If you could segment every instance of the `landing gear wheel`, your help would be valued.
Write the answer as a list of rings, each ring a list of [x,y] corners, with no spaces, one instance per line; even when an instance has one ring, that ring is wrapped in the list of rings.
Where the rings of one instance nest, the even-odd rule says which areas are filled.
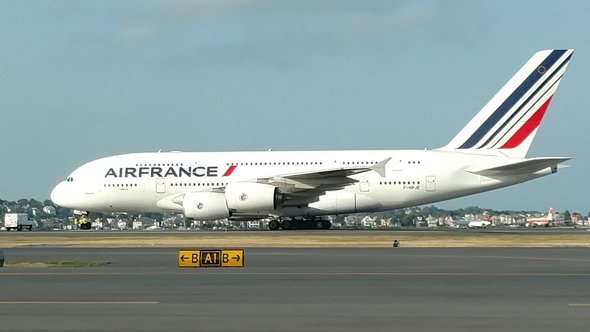
[[[322,220],[321,222],[323,227],[322,228],[322,229],[326,229],[327,230],[331,228],[331,222],[327,220]]]
[[[280,224],[277,220],[271,220],[269,223],[269,229],[275,231],[273,230],[277,230],[279,229],[281,225]]]
[[[281,224],[281,226],[284,230],[288,230],[293,229],[293,225],[291,221],[289,220],[283,220]]]

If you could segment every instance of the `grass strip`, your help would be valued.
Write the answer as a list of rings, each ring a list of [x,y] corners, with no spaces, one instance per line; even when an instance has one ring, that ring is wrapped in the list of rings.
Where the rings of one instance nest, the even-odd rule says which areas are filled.
[[[51,261],[49,262],[18,262],[8,263],[4,265],[7,267],[38,267],[42,268],[49,267],[70,268],[93,267],[99,266],[106,265],[110,264],[112,262],[104,261]]]
[[[175,248],[198,247],[348,247],[391,247],[394,239],[400,240],[402,247],[430,247],[434,248],[447,247],[590,247],[590,231],[563,231],[556,230],[536,231],[525,230],[500,232],[486,231],[358,231],[296,231],[288,232],[282,231],[272,232],[268,231],[252,232],[166,232],[156,233],[138,232],[104,233],[94,232],[90,233],[66,232],[56,234],[30,233],[24,235],[0,233],[0,248],[9,248],[33,246],[51,246],[81,248],[141,248],[158,247]]]

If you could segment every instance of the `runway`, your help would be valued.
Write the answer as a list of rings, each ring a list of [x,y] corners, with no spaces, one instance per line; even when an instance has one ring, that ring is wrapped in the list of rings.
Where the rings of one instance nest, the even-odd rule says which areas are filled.
[[[109,261],[108,265],[81,268],[15,267],[0,268],[0,316],[2,331],[255,331],[479,331],[587,331],[590,321],[590,250],[583,248],[316,248],[245,248],[245,268],[181,269],[177,267],[177,250],[173,248],[77,248],[29,247],[4,249],[7,262],[90,261]]]

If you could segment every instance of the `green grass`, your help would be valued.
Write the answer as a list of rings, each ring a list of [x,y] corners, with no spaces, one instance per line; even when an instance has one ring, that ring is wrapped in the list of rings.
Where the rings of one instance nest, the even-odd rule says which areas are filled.
[[[54,267],[69,268],[92,267],[107,265],[112,262],[104,261],[52,261],[50,262],[20,262],[8,263],[4,265],[7,267]]]

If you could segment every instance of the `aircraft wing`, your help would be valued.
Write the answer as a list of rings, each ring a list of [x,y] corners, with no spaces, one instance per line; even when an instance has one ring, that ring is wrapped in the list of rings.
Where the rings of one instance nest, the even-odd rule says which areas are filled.
[[[292,194],[304,192],[315,192],[322,191],[337,190],[354,183],[358,182],[358,180],[350,178],[350,176],[370,171],[374,171],[385,177],[385,166],[391,159],[391,157],[371,166],[365,166],[345,167],[298,173],[279,175],[266,178],[260,178],[255,180],[259,183],[264,183],[276,186],[284,193],[288,194]]]
[[[349,176],[371,171],[374,171],[384,177],[385,175],[385,166],[392,159],[390,157],[374,165],[334,168],[315,171],[278,175],[270,177],[251,179],[246,181],[271,185],[279,188],[283,198],[282,206],[297,206],[309,204],[319,200],[319,197],[330,191],[340,190],[347,186],[359,182]],[[182,205],[184,194],[166,196],[157,202],[158,207],[163,208],[174,209]],[[223,192],[224,188],[207,188],[202,191]]]
[[[385,165],[392,159],[390,157],[372,166],[352,167],[345,167],[321,170],[317,171],[288,174],[256,179],[257,183],[264,183],[278,187],[283,196],[282,206],[295,206],[306,205],[318,201],[319,197],[330,191],[340,190],[347,186],[359,182],[349,176],[371,171],[374,171],[384,177],[385,175]]]
[[[479,169],[467,170],[472,173],[491,177],[495,176],[514,175],[531,174],[549,167],[556,167],[560,163],[572,159],[568,157],[545,157],[541,158],[533,158],[521,160],[501,165],[483,169]]]

